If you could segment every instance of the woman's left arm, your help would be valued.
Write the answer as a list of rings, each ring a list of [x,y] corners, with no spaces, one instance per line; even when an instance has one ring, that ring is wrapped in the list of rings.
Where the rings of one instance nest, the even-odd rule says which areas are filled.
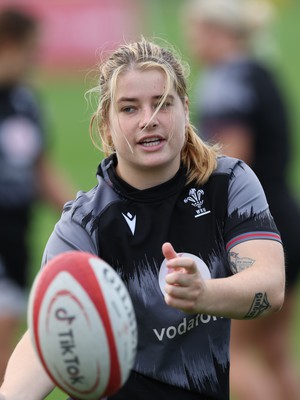
[[[233,275],[229,277],[209,280],[204,281],[193,260],[188,258],[178,257],[171,244],[166,242],[163,246],[163,252],[167,260],[167,267],[175,270],[166,276],[166,292],[165,301],[169,305],[189,313],[200,313],[237,319],[252,319],[261,317],[280,310],[283,304],[285,288],[285,269],[283,248],[280,242],[269,240],[250,240],[239,244],[230,249],[228,258]]]

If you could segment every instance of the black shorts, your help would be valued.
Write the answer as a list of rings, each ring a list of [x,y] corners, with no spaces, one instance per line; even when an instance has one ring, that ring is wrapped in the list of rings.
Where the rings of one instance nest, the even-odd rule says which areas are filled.
[[[0,256],[1,260],[0,279],[7,278],[18,285],[21,288],[25,288],[27,284],[28,264],[27,236],[29,215],[27,210],[6,210],[0,209]]]

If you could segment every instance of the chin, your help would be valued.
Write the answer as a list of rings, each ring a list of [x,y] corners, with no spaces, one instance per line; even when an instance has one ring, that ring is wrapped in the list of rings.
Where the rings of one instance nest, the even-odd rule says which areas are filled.
[[[170,171],[174,170],[179,168],[180,162],[178,163],[173,159],[166,159],[161,157],[156,159],[148,160],[143,160],[145,161],[141,163],[141,168],[152,170],[166,170],[170,169]]]

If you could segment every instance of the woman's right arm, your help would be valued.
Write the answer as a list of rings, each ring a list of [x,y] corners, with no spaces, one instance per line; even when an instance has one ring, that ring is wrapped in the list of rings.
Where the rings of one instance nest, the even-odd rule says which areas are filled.
[[[44,370],[34,350],[30,337],[29,332],[27,331],[17,345],[9,360],[4,378],[3,384],[0,389],[0,400],[42,400],[53,390],[55,386]]]

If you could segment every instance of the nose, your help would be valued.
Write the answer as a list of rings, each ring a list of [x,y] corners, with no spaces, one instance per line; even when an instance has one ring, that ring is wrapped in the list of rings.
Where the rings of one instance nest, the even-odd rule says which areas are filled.
[[[156,128],[158,125],[158,118],[156,113],[155,115],[155,110],[152,109],[154,108],[148,107],[144,109],[143,109],[141,113],[141,119],[140,117],[139,127],[141,130],[146,129],[151,129],[149,130]]]

